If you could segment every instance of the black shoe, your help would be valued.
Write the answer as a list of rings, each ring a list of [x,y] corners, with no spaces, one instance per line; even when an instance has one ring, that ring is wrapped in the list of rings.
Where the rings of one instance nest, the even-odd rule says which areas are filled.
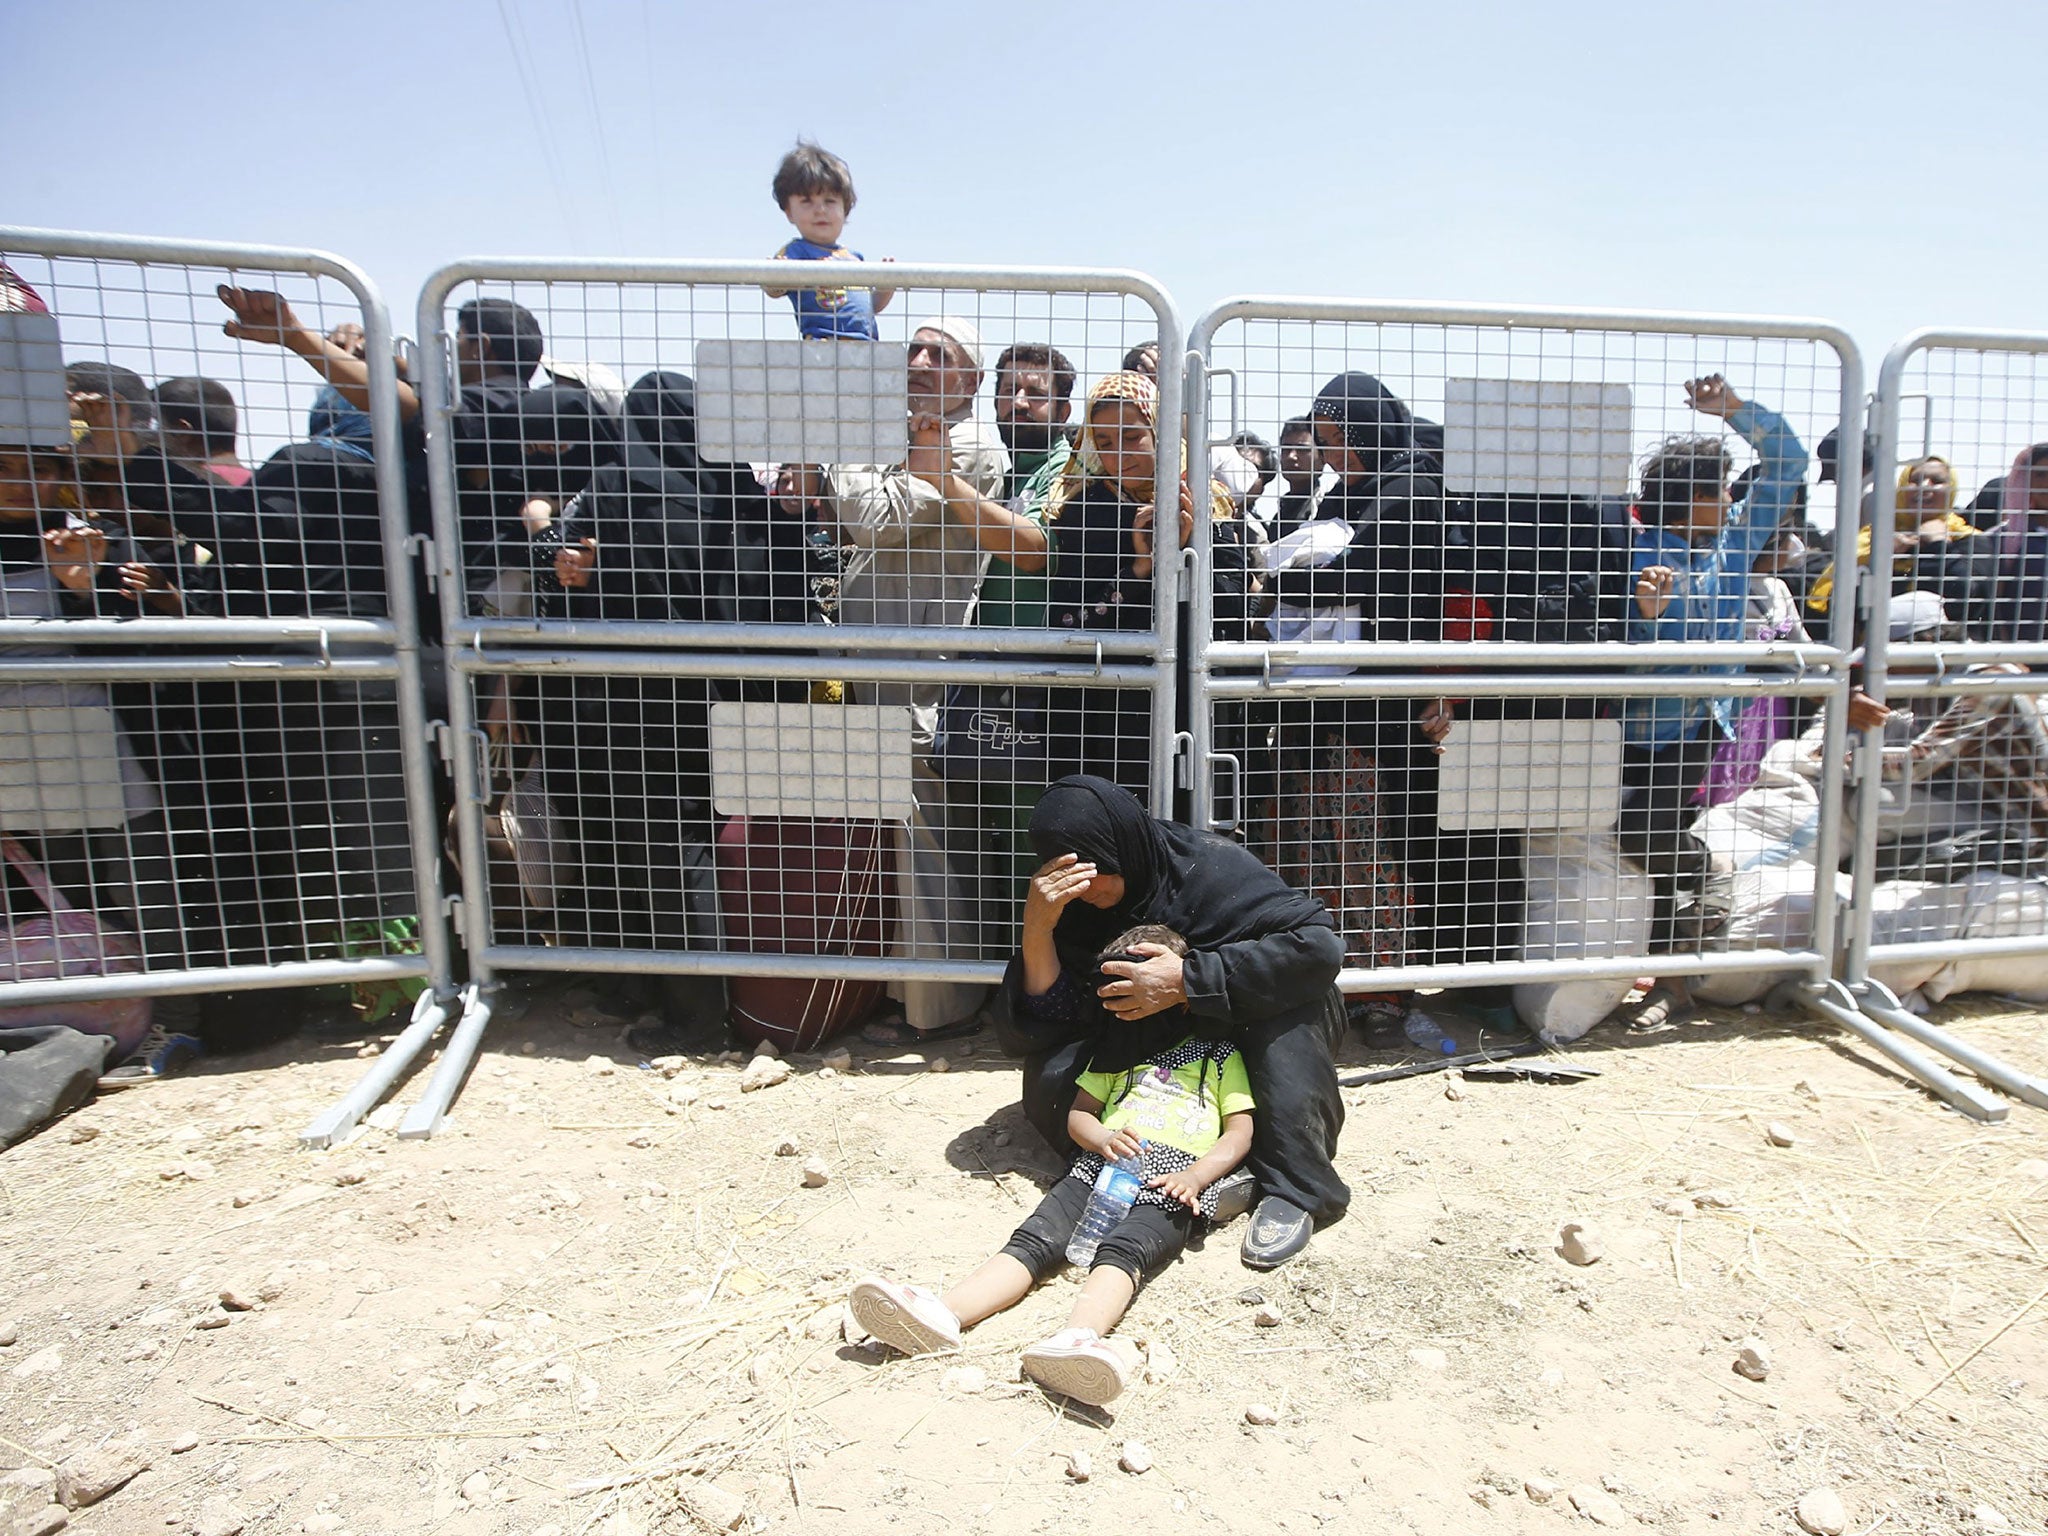
[[[1241,1258],[1245,1266],[1257,1269],[1274,1269],[1297,1255],[1308,1245],[1312,1232],[1312,1221],[1309,1214],[1281,1197],[1267,1194],[1257,1205],[1242,1243]]]
[[[1247,1170],[1239,1169],[1218,1180],[1213,1187],[1216,1195],[1216,1212],[1210,1219],[1213,1225],[1219,1226],[1229,1223],[1249,1210],[1257,1196],[1257,1182]]]

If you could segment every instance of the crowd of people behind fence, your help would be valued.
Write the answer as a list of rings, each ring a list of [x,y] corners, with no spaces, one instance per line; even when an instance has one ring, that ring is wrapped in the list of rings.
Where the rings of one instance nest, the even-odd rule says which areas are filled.
[[[536,314],[507,298],[475,297],[455,314],[453,411],[432,425],[402,367],[397,390],[410,533],[429,533],[425,434],[444,431],[456,468],[461,557],[478,616],[645,623],[919,626],[963,631],[947,656],[975,656],[974,630],[1147,631],[1154,625],[1154,529],[1170,515],[1185,546],[1206,528],[1213,639],[1587,642],[1822,638],[1847,554],[1803,518],[1811,457],[1780,414],[1715,374],[1686,384],[1686,403],[1717,429],[1668,439],[1643,464],[1627,501],[1469,496],[1445,489],[1442,432],[1368,372],[1332,376],[1267,441],[1249,431],[1174,468],[1180,424],[1160,421],[1156,342],[1091,381],[1049,340],[992,348],[972,323],[944,312],[908,329],[908,453],[891,465],[721,463],[701,455],[693,381],[663,369],[625,385],[598,366],[555,359]],[[916,809],[901,850],[895,944],[916,957],[1006,958],[1035,858],[1027,827],[1046,784],[1082,772],[1146,794],[1154,762],[1150,697],[1144,689],[836,682],[822,636],[811,678],[739,682],[647,674],[483,679],[477,705],[505,778],[530,784],[560,828],[545,907],[514,890],[501,930],[546,943],[646,950],[722,948],[708,734],[710,707],[731,698],[899,705],[911,719]],[[378,618],[410,602],[431,645],[441,626],[426,590],[389,593],[362,330],[308,328],[276,291],[223,285],[217,292],[227,337],[298,353],[319,380],[302,435],[258,464],[243,463],[236,398],[215,378],[146,379],[114,362],[74,355],[63,373],[74,438],[67,448],[0,445],[0,597],[7,617]],[[261,964],[404,940],[378,924],[413,909],[393,684],[223,681],[8,684],[9,703],[108,706],[119,721],[125,835],[49,835],[37,851],[80,907],[126,915],[152,968]],[[1702,805],[1743,788],[1768,742],[1811,729],[1796,700],[1664,695],[1613,702],[1356,698],[1235,701],[1217,714],[1217,743],[1241,765],[1245,844],[1290,884],[1326,902],[1353,966],[1479,961],[1514,953],[1522,920],[1518,839],[1438,824],[1436,750],[1460,718],[1517,712],[1618,715],[1624,734],[1619,846],[1656,883],[1656,946],[1689,952],[1727,919],[1722,875],[1692,825]],[[1900,638],[2048,639],[2048,442],[2021,448],[2005,476],[1972,490],[1937,456],[1901,470],[1893,544]],[[804,335],[872,335],[886,292],[824,288],[789,290]],[[914,981],[896,986],[910,1034],[958,1030],[982,1008],[982,988]],[[2024,804],[2016,861],[2037,873],[2042,784],[2031,756],[1999,782]],[[1860,482],[1830,434],[1814,455],[1847,509],[1873,493],[1867,448]],[[670,989],[678,1028],[723,1016],[716,982]],[[838,231],[814,219],[779,256],[831,260]],[[31,286],[2,267],[6,309],[43,309]],[[1353,1007],[1377,1023],[1402,1017],[1403,999],[1364,996]],[[1736,479],[1722,427],[1748,442],[1755,462]],[[1851,724],[1877,724],[1884,711],[1859,694]],[[63,654],[63,642],[39,637],[14,653]],[[31,910],[16,877],[9,912]]]

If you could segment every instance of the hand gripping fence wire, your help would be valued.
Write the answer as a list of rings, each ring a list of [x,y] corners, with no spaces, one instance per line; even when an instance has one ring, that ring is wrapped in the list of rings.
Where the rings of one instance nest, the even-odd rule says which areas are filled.
[[[2048,660],[2048,597],[2040,516],[2048,501],[2032,479],[2036,443],[2048,436],[2048,335],[1930,329],[1911,333],[1894,345],[1881,367],[1874,407],[1865,525],[1871,536],[1861,605],[1865,638],[1862,690],[1891,710],[1890,718],[1859,733],[1852,782],[1854,886],[1842,975],[1861,1012],[1967,1069],[1985,1083],[2027,1104],[2048,1108],[2048,1084],[1901,1004],[1902,993],[1933,1003],[1953,992],[1977,989],[2048,998],[2048,743],[2038,674]],[[1982,1118],[2002,1118],[2004,1103],[1977,1090],[1978,1104],[1960,1106]],[[1919,451],[1903,448],[1910,427]]]
[[[1284,875],[1321,893],[1338,914],[1350,958],[1338,984],[1350,995],[1511,983],[1524,1020],[1587,985],[1604,1013],[1637,975],[1686,977],[1696,997],[1732,1003],[1790,982],[1804,1006],[1855,1032],[1945,1098],[1978,1115],[1999,1113],[1996,1102],[1860,1012],[1833,980],[1841,888],[1817,874],[1839,864],[1851,629],[1846,603],[1834,606],[1821,641],[1790,623],[1784,595],[1757,605],[1740,641],[1722,626],[1672,625],[1631,604],[1635,569],[1676,565],[1672,604],[1699,603],[1702,570],[1683,544],[1625,530],[1619,568],[1595,571],[1618,509],[1657,501],[1641,478],[1666,436],[1720,427],[1687,409],[1686,380],[1718,377],[1754,406],[1728,423],[1753,443],[1754,483],[1804,481],[1803,449],[1839,422],[1844,441],[1860,441],[1864,394],[1859,354],[1838,327],[1807,320],[1253,297],[1225,302],[1192,325],[1187,388],[1194,453],[1227,455],[1248,418],[1279,432],[1282,497],[1269,505],[1266,623],[1233,640],[1205,609],[1225,577],[1214,562],[1191,578],[1190,708],[1198,817],[1271,849]],[[1656,726],[1665,699],[1720,719],[1766,708],[1780,718],[1761,776],[1801,816],[1796,838],[1767,837],[1723,804],[1691,823],[1707,855],[1693,873],[1654,866],[1673,846],[1673,830],[1630,826],[1645,768],[1636,722]],[[1690,882],[1741,898],[1773,893],[1782,920],[1741,932],[1704,900],[1687,926],[1684,899]],[[1469,542],[1469,554],[1387,523],[1417,518],[1417,495]],[[1418,734],[1417,715],[1445,699],[1456,716],[1438,752]],[[1806,503],[1747,501],[1736,484],[1737,518],[1761,505],[1796,528]],[[1288,461],[1289,435],[1312,438],[1321,415],[1322,454]],[[1416,619],[1441,570],[1443,623]],[[1223,547],[1204,516],[1193,541],[1199,560]],[[1341,557],[1316,542],[1333,517],[1344,519]],[[1226,422],[1215,420],[1210,379],[1228,377]],[[1660,878],[1640,881],[1616,855],[1632,835],[1631,860]],[[1641,923],[1616,918],[1632,897]],[[1411,449],[1439,462],[1392,461]]]
[[[0,678],[0,819],[76,905],[93,909],[102,952],[38,973],[15,954],[8,1004],[38,1010],[86,999],[171,997],[341,983],[413,999],[409,1026],[352,1094],[305,1130],[318,1146],[347,1133],[447,1019],[455,994],[442,911],[392,333],[384,301],[358,267],[320,251],[0,228],[0,254],[39,300],[0,315],[10,365],[0,392],[0,453],[11,448],[9,507],[38,519],[44,552],[19,544],[6,561]],[[367,396],[346,407],[346,443],[317,430],[322,379],[279,346],[281,311],[318,334],[346,325],[360,340]],[[235,315],[221,290],[273,308],[267,339],[222,334]]]
[[[746,991],[786,977],[902,991],[905,1010],[950,1011],[1000,974],[1013,943],[1032,787],[1063,767],[1098,767],[1141,791],[1160,815],[1173,811],[1180,524],[1161,523],[1149,583],[1117,579],[1139,566],[1100,544],[1099,496],[1083,483],[1047,534],[1054,564],[1035,589],[1006,511],[1043,506],[1090,390],[1143,346],[1178,359],[1183,338],[1171,301],[1148,279],[1126,272],[895,264],[862,272],[895,290],[877,341],[797,338],[787,302],[791,263],[483,260],[446,266],[425,285],[419,311],[430,489],[448,662],[463,937],[477,985],[462,1027],[400,1134],[430,1134],[467,1068],[503,970],[655,976],[663,1000],[705,998],[727,980],[737,1018]],[[1107,444],[1094,472],[1144,473],[1152,503],[1174,505],[1171,445],[1181,416],[1180,373],[1168,367],[1155,386],[1121,383],[1102,420],[1149,434],[1150,448]],[[532,316],[546,349],[534,390],[480,371],[474,335],[510,302]],[[1038,419],[1011,405],[1036,391]]]

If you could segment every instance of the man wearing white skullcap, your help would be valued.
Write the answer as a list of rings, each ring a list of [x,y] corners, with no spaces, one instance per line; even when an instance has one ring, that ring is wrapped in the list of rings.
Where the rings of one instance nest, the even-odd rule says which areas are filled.
[[[823,503],[841,544],[853,549],[842,576],[836,616],[842,625],[966,627],[990,555],[1024,548],[1012,532],[1018,520],[1000,504],[1010,461],[993,427],[973,419],[985,365],[982,338],[966,320],[942,316],[915,329],[908,348],[909,450],[905,463],[889,466],[833,466],[826,471]],[[857,702],[909,705],[917,763],[913,779],[919,813],[909,830],[908,865],[912,897],[900,935],[906,953],[936,959],[971,954],[978,937],[975,902],[946,856],[948,815],[944,782],[925,760],[934,744],[943,684],[850,684]],[[895,983],[909,1031],[926,1032],[972,1019],[986,989],[952,983]],[[1024,524],[1042,551],[1044,535]]]

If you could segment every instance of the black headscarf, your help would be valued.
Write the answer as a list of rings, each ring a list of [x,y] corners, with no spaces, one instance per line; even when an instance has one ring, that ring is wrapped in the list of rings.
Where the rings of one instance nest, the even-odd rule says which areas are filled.
[[[1345,446],[1362,461],[1362,474],[1347,479],[1369,479],[1392,470],[1397,460],[1415,450],[1413,416],[1406,404],[1375,376],[1357,371],[1341,374],[1330,380],[1316,396],[1310,411],[1313,418],[1334,422],[1340,428]]]
[[[1059,780],[1047,789],[1030,817],[1029,832],[1035,855],[1044,862],[1067,852],[1125,879],[1124,896],[1113,908],[1099,909],[1077,900],[1065,907],[1053,935],[1063,969],[1076,980],[1087,976],[1105,945],[1135,924],[1160,924],[1182,935],[1196,952],[1306,926],[1334,926],[1323,903],[1290,887],[1242,847],[1213,834],[1150,816],[1133,794],[1104,779],[1077,774]],[[1092,1068],[1102,1071],[1124,1071],[1196,1032],[1187,1015],[1178,1010],[1131,1022],[1104,1013],[1093,1049]]]

